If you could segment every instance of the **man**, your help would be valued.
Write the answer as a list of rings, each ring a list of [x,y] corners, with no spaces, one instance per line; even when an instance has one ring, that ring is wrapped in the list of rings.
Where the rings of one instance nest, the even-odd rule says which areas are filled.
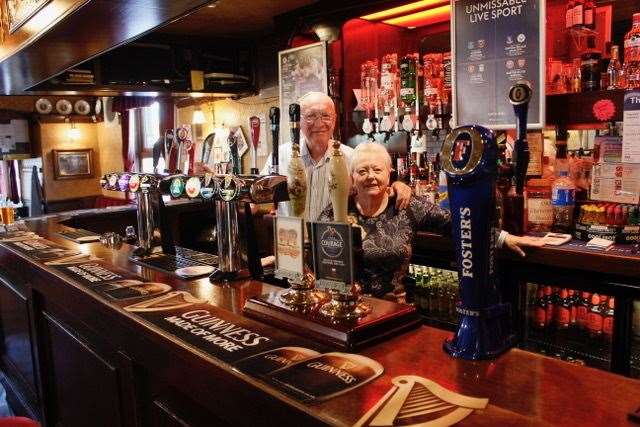
[[[317,220],[322,212],[330,203],[330,197],[328,185],[329,165],[332,150],[331,141],[336,121],[335,107],[332,98],[320,92],[310,92],[300,98],[301,114],[300,126],[301,130],[300,154],[304,164],[307,181],[307,196],[305,213],[307,220],[313,221]],[[400,209],[407,207],[411,196],[411,188],[403,183],[398,181],[393,183],[391,187],[397,198],[396,207]],[[292,144],[289,142],[279,147],[279,173],[286,175],[292,151]],[[339,147],[349,163],[353,149],[343,144]],[[261,173],[268,174],[271,164],[271,153]]]

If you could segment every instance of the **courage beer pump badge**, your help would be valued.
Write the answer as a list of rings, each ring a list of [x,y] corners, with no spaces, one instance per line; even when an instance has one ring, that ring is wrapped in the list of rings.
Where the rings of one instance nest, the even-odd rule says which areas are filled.
[[[514,337],[510,334],[510,316],[509,305],[500,303],[495,277],[494,256],[496,234],[495,223],[495,185],[497,170],[497,147],[495,135],[491,130],[477,125],[457,127],[447,136],[442,149],[442,166],[447,176],[448,188],[452,218],[452,237],[455,248],[460,284],[461,303],[457,310],[461,314],[459,328],[453,339],[444,343],[444,350],[454,357],[476,360],[496,357],[511,346]]]

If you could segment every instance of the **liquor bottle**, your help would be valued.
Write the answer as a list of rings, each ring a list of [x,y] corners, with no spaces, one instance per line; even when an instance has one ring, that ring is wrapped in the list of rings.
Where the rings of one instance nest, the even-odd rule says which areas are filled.
[[[595,30],[596,0],[585,0],[584,7],[584,26],[590,29]]]
[[[594,293],[591,298],[591,302],[587,319],[587,327],[589,334],[592,338],[596,338],[600,337],[602,333],[603,321],[603,316],[602,311],[600,305],[600,296],[596,293]]]
[[[348,201],[351,183],[347,165],[347,161],[340,149],[340,142],[335,140],[332,142],[333,150],[332,155],[330,159],[329,166],[330,175],[329,186],[331,200],[334,216],[334,221],[342,223],[347,223]]]
[[[575,5],[574,0],[569,0],[567,3],[565,15],[565,28],[570,30],[573,26],[573,19],[574,7]]]
[[[534,326],[538,328],[545,328],[547,325],[547,301],[544,294],[544,287],[538,286],[536,294],[535,306],[534,311]]]
[[[403,129],[409,131],[413,129],[413,123],[411,119],[410,114],[417,98],[416,88],[417,78],[417,65],[414,55],[405,55],[400,62],[400,80],[401,84],[400,89],[400,98],[403,103],[405,112],[403,122]]]
[[[595,36],[591,36],[587,38],[587,49],[581,56],[580,75],[581,73],[581,88],[582,92],[600,90],[600,72],[601,52],[595,48]]]
[[[398,68],[397,53],[384,55],[381,64],[381,70],[380,79],[381,77],[379,96],[383,109],[383,117],[380,126],[380,130],[384,131],[388,131],[392,130],[393,126],[390,113],[392,109],[396,109],[397,101],[397,92]]]
[[[631,30],[625,35],[624,42],[624,59],[623,72],[625,83],[623,88],[632,89],[640,88],[640,13],[633,13],[633,22]]]
[[[584,0],[575,0],[573,11],[573,27],[582,27],[584,23]]]
[[[570,316],[570,323],[572,327],[575,327],[577,322],[577,305],[578,301],[579,301],[577,296],[578,292],[572,289],[568,290],[568,297],[570,300],[571,305]]]
[[[622,66],[619,59],[619,46],[615,45],[611,45],[611,58],[609,63],[607,67],[606,73],[608,82],[606,89],[610,90],[619,89],[620,85],[619,79]]]

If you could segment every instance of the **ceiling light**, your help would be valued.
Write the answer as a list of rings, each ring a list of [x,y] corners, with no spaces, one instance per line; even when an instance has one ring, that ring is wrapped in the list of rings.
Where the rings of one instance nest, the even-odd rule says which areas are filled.
[[[409,28],[410,27],[416,27],[435,24],[437,23],[449,21],[450,20],[451,6],[448,4],[414,13],[385,20],[383,22],[387,24],[402,26]]]
[[[401,15],[419,10],[449,3],[449,0],[421,0],[401,6],[388,9],[368,15],[361,16],[360,19],[372,20],[374,21]]]

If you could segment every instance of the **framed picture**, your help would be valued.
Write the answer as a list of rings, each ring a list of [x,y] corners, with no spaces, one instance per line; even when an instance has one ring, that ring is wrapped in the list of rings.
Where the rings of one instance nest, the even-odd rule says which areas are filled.
[[[52,0],[2,0],[8,17],[9,33],[12,34],[31,18],[48,3]]]
[[[281,129],[285,129],[288,121],[288,109],[290,104],[298,101],[300,97],[309,92],[315,91],[327,94],[328,90],[327,53],[326,42],[320,42],[278,52],[280,108],[282,112],[280,120]]]
[[[274,220],[274,249],[276,269],[276,277],[287,278],[294,281],[298,281],[302,280],[304,269],[304,218],[280,216],[276,216]]]
[[[76,150],[53,150],[54,176],[55,180],[62,179],[68,179],[89,178],[93,177],[93,149],[78,149]]]

